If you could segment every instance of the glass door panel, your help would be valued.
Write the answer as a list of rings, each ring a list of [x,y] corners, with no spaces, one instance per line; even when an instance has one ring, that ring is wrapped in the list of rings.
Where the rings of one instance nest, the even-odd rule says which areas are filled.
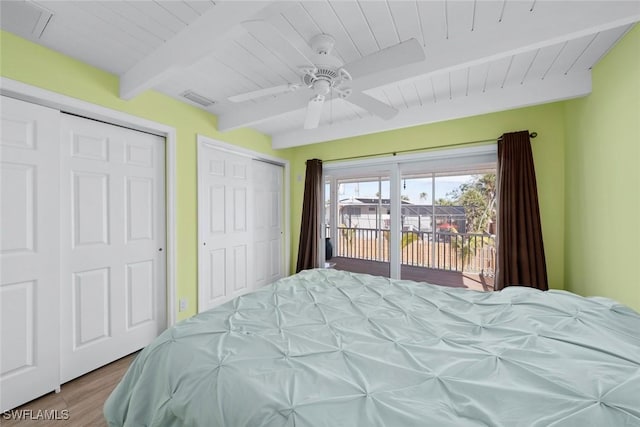
[[[439,229],[443,238],[444,265],[440,268],[447,270],[478,275],[491,282],[495,271],[495,237],[493,233],[493,225],[496,219],[496,203],[495,170],[482,170],[460,175],[441,176],[436,178],[436,184],[447,189],[448,197],[442,200],[441,215],[439,219],[442,225]]]
[[[433,256],[432,245],[433,236],[432,217],[433,209],[432,205],[433,181],[431,174],[415,174],[401,177],[401,197],[400,258],[401,266],[400,270],[401,278],[417,278],[423,276],[423,270],[431,265]]]
[[[324,192],[324,217],[323,232],[322,236],[325,240],[325,268],[333,267],[334,264],[332,260],[334,253],[334,246],[335,238],[333,234],[336,230],[332,230],[332,224],[335,220],[335,214],[332,210],[333,205],[331,201],[332,197],[331,184],[332,180],[328,178],[325,179]]]
[[[390,229],[390,185],[388,177],[375,176],[361,178],[337,179],[333,182],[336,187],[336,216],[333,238],[332,237],[333,255],[331,261],[333,268],[349,271],[390,277],[389,247]]]
[[[466,222],[466,209],[459,198],[460,186],[464,184],[471,178],[467,175],[441,175],[435,177],[434,224],[435,232],[434,236],[435,256],[434,269],[449,271],[462,271],[463,261],[460,256],[460,249],[464,240],[464,234]]]
[[[495,238],[492,233],[495,220],[495,169],[454,173],[431,173],[402,175],[402,195],[401,278],[451,286],[467,286],[467,278],[462,276],[468,273],[472,278],[493,276],[495,265]]]

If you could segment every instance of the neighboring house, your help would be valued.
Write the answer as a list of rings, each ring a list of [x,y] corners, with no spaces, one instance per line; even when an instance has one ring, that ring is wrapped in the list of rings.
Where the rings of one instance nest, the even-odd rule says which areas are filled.
[[[437,231],[449,231],[453,228],[460,233],[464,233],[466,229],[466,221],[465,208],[461,206],[435,206],[424,204],[416,204],[406,201],[402,201],[401,213],[402,229],[406,231],[416,231],[429,232],[433,231],[434,217]],[[338,210],[339,226],[345,226],[350,228],[371,229],[390,229],[389,199],[381,199],[356,197],[340,200]]]

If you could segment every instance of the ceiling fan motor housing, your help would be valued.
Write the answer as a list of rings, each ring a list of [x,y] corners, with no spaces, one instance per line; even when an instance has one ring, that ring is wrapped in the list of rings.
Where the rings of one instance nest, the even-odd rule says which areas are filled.
[[[342,62],[337,58],[331,54],[335,42],[334,38],[327,34],[318,34],[311,39],[310,45],[315,53],[312,59],[315,67],[305,67],[300,70],[303,72],[302,80],[303,84],[312,90],[317,95],[327,95],[332,88],[338,88],[345,82],[351,80],[351,77],[347,71],[342,68]]]

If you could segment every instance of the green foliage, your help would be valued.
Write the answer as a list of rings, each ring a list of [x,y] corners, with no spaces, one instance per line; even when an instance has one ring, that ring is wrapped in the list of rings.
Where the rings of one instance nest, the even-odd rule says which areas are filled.
[[[409,245],[415,241],[419,241],[420,239],[418,234],[413,232],[405,232],[407,233],[402,233],[402,236],[401,247],[404,248]]]
[[[412,243],[420,240],[420,237],[418,233],[412,232],[403,232],[402,235],[401,243],[401,247],[404,248]],[[388,242],[390,238],[390,231],[388,230],[383,230],[382,232],[384,240]]]
[[[484,247],[496,245],[491,237],[487,236],[451,236],[451,246],[456,249],[463,259],[468,261],[476,254],[476,250]]]
[[[467,232],[476,233],[480,233],[485,232],[490,221],[496,221],[496,178],[495,173],[488,173],[486,174],[473,176],[471,181],[460,185],[458,188],[447,195],[451,197],[453,204],[464,206],[467,220]]]
[[[454,201],[446,198],[440,198],[436,200],[435,204],[438,206],[451,206],[455,205]]]

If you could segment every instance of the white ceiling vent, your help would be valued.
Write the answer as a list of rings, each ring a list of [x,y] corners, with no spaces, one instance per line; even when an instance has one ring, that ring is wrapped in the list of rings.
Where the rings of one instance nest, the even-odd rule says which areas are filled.
[[[1,24],[2,28],[9,31],[24,37],[34,39],[39,39],[43,34],[53,15],[51,11],[31,1],[4,1],[0,3],[1,13]]]
[[[216,102],[208,98],[189,90],[180,95],[202,106],[207,107],[214,104]]]

